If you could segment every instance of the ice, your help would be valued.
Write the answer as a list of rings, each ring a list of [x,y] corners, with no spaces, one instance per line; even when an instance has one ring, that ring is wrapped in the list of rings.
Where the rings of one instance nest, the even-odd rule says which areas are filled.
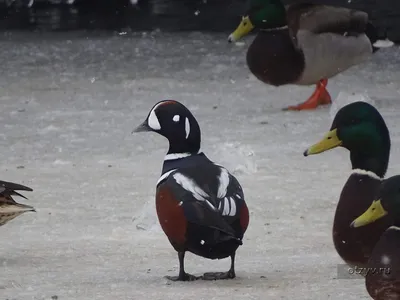
[[[2,179],[31,186],[35,191],[22,193],[30,200],[19,200],[35,207],[37,212],[21,216],[0,228],[2,240],[0,248],[0,298],[21,300],[44,299],[104,300],[117,299],[150,299],[157,300],[180,299],[213,300],[242,299],[353,300],[368,299],[363,280],[337,280],[337,264],[343,264],[333,248],[331,228],[336,204],[350,167],[347,150],[339,149],[305,159],[302,154],[305,148],[319,139],[331,126],[330,107],[322,108],[312,112],[284,112],[280,108],[302,102],[310,96],[314,87],[287,86],[278,88],[266,85],[253,78],[245,64],[246,50],[253,37],[243,40],[244,48],[227,43],[227,34],[167,33],[159,31],[145,34],[129,32],[121,37],[118,32],[30,33],[9,33],[1,35],[0,52],[2,71],[0,84]],[[237,254],[236,279],[227,281],[175,283],[166,280],[163,275],[176,275],[178,271],[177,255],[162,232],[157,220],[154,201],[155,187],[167,147],[166,139],[153,133],[131,134],[132,130],[145,119],[150,108],[159,100],[172,98],[184,102],[199,121],[202,132],[202,148],[209,158],[234,172],[243,188],[251,215],[249,229]],[[369,62],[346,71],[329,81],[328,90],[341,91],[343,101],[360,94],[372,100],[383,115],[391,132],[392,152],[388,175],[398,174],[400,166],[400,52],[398,46],[378,51]],[[186,271],[197,275],[212,271],[227,271],[230,260],[211,261],[188,254],[185,261]]]
[[[158,223],[155,207],[155,201],[154,197],[150,197],[145,203],[142,208],[141,211],[139,211],[137,215],[132,218],[133,223],[137,230],[150,231],[158,231],[162,230]]]
[[[234,143],[221,141],[221,143],[215,143],[215,151],[219,152],[222,158],[221,163],[228,164],[231,162],[237,162],[231,166],[231,170],[234,175],[242,174],[244,173],[249,174],[253,174],[257,173],[257,159],[253,151],[250,146],[243,145],[239,142]]]
[[[375,101],[374,101],[369,97],[367,93],[349,93],[345,91],[340,91],[339,95],[338,96],[333,102],[330,108],[329,112],[332,120],[333,120],[337,112],[343,107],[351,103],[357,102],[362,101],[360,102],[365,102],[375,106]]]
[[[384,39],[386,40],[379,40],[377,41],[373,44],[375,47],[382,48],[392,47],[394,44],[393,42],[388,39]]]

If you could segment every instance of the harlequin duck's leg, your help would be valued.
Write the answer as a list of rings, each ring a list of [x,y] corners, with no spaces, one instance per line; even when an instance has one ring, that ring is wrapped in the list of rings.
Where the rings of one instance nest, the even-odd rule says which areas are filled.
[[[203,280],[217,280],[228,279],[232,279],[236,277],[235,270],[235,254],[234,252],[231,256],[231,266],[228,272],[214,272],[204,273],[203,278]]]
[[[327,90],[326,87],[328,81],[327,79],[323,79],[317,83],[315,91],[313,93],[307,101],[298,105],[285,108],[282,110],[297,110],[295,111],[304,110],[312,110],[317,108],[318,106],[332,103],[330,95]]]
[[[179,264],[179,275],[177,276],[166,276],[164,277],[172,281],[192,281],[197,280],[202,278],[202,276],[199,276],[199,277],[189,274],[184,271],[184,262],[185,252],[178,252]]]

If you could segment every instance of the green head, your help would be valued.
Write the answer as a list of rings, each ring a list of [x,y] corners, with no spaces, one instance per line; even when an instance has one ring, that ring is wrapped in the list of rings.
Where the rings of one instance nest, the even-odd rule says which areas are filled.
[[[360,216],[352,222],[351,226],[356,227],[361,227],[376,221],[388,215],[394,225],[399,226],[400,224],[400,175],[396,175],[386,180],[381,184],[380,189],[378,193],[376,198],[368,209]]]
[[[321,141],[307,149],[304,153],[305,156],[313,154],[317,154],[336,147],[340,146],[349,150],[353,169],[357,168],[374,172],[378,176],[383,177],[386,172],[388,164],[390,152],[390,138],[388,129],[382,117],[375,107],[365,102],[355,102],[341,108],[337,113],[334,119],[330,130]]]
[[[250,0],[250,6],[246,13],[243,17],[241,22],[234,32],[229,36],[228,41],[233,42],[238,40],[249,33],[255,28],[264,29],[271,29],[281,27],[287,25],[286,16],[286,12],[285,8],[283,4],[280,0]]]

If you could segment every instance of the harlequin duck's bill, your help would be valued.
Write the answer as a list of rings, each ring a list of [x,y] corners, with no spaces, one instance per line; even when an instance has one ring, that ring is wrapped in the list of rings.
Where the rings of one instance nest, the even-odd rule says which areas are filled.
[[[146,120],[132,131],[132,135],[134,133],[142,132],[146,132],[153,131],[153,130],[148,124],[147,118]]]
[[[254,29],[254,26],[250,20],[251,19],[247,16],[246,16],[244,17],[243,17],[241,22],[233,33],[229,35],[228,40],[228,42],[235,42],[237,41],[246,35]]]
[[[387,215],[388,213],[383,207],[381,201],[382,200],[375,200],[367,210],[360,216],[353,221],[350,226],[355,228],[367,225],[376,221]]]
[[[334,129],[325,134],[325,135],[319,142],[313,145],[306,150],[304,151],[303,155],[305,156],[322,153],[323,152],[337,147],[342,145],[342,141],[338,138],[337,133],[337,129]]]

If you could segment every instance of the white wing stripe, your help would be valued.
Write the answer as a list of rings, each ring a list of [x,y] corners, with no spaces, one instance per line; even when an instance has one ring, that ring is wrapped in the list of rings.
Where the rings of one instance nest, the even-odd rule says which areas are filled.
[[[177,169],[172,169],[174,170],[171,170],[161,175],[157,182],[157,185],[167,177],[173,172]]]
[[[216,210],[216,209],[213,205],[212,203],[207,200],[205,200],[206,203],[211,209]]]
[[[200,201],[205,201],[208,206],[214,210],[217,210],[215,206],[209,201],[205,198],[209,198],[209,195],[201,188],[197,185],[195,181],[188,177],[180,173],[176,173],[172,176],[178,184],[182,186],[182,188],[183,188],[188,191],[191,192],[194,198]]]
[[[220,167],[221,172],[218,178],[219,180],[219,184],[217,193],[217,197],[220,199],[221,199],[226,196],[227,190],[228,187],[230,182],[229,175],[228,171],[224,168]]]
[[[231,208],[230,212],[230,216],[235,216],[236,214],[236,205],[235,201],[231,196],[230,198]]]
[[[224,208],[222,214],[223,215],[229,215],[229,200],[226,198],[224,198],[224,206],[223,206]]]

